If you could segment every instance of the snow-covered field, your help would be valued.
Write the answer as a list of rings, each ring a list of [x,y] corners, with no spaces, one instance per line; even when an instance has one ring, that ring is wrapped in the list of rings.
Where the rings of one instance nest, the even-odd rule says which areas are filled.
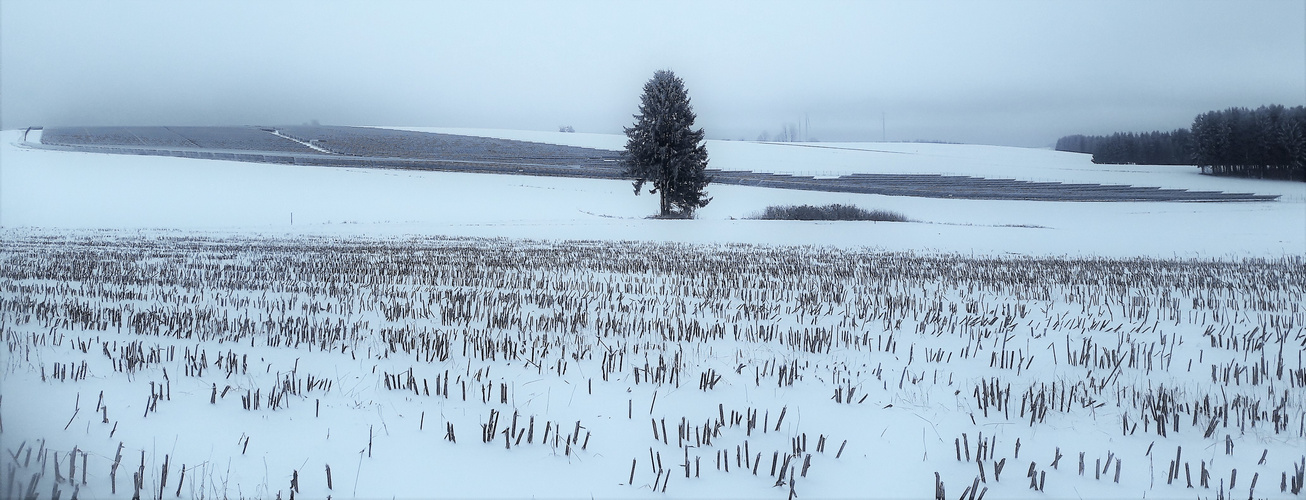
[[[30,150],[15,146],[22,131],[6,131],[0,141],[0,225],[6,228],[153,228],[271,234],[434,234],[458,236],[828,245],[900,250],[1052,255],[1194,257],[1300,255],[1306,249],[1306,184],[1242,179],[1214,178],[1198,175],[1193,168],[1095,166],[1083,155],[1015,148],[921,144],[861,145],[870,148],[933,151],[930,155],[889,154],[795,146],[709,141],[712,166],[720,169],[802,172],[880,171],[885,172],[956,173],[1037,180],[1100,181],[1145,186],[1190,188],[1283,195],[1276,203],[1086,203],[956,200],[797,191],[719,185],[708,188],[715,201],[700,211],[698,220],[671,223],[643,218],[656,211],[657,201],[652,195],[632,196],[629,183],[617,181],[274,165],[177,158],[122,156]],[[897,224],[768,222],[740,220],[771,205],[842,203],[901,212],[919,223]],[[590,146],[621,147],[620,135],[498,131],[461,131],[502,137]],[[1108,175],[1099,170],[1139,170]]]
[[[1088,181],[1284,195],[1274,203],[1087,203],[945,200],[711,186],[714,201],[693,221],[646,220],[657,199],[631,196],[629,183],[596,180],[292,166],[44,151],[20,148],[21,132],[5,131],[0,146],[0,332],[7,343],[0,356],[0,497],[132,497],[137,474],[142,497],[238,498],[539,497],[930,498],[939,476],[948,498],[1295,497],[1306,468],[1306,295],[1306,188],[1299,184],[1205,177],[1172,167],[1098,167],[1082,155],[980,146],[901,144],[781,145],[711,142],[712,167],[829,175],[854,171],[955,173],[1034,180]],[[835,202],[903,212],[913,223],[815,223],[738,220],[768,205]],[[470,134],[619,149],[620,136],[475,130]]]
[[[1280,195],[1301,202],[1306,196],[1306,188],[1296,184],[1200,175],[1195,167],[1187,166],[1111,165],[1092,164],[1090,155],[1049,150],[981,145],[912,143],[768,143],[710,140],[708,144],[712,168],[833,177],[854,173],[906,174],[923,173],[1016,179],[1031,181],[1079,182],[1147,186]],[[620,135],[456,128],[398,128],[404,130],[470,135],[615,150],[622,150],[626,138]]]

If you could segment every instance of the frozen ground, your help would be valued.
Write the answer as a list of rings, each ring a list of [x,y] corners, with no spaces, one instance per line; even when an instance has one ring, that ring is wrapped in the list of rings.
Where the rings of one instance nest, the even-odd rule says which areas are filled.
[[[83,498],[129,497],[137,473],[144,497],[326,497],[559,497],[788,498],[929,498],[938,474],[950,499],[973,487],[993,498],[1293,497],[1306,459],[1302,304],[1306,278],[1300,258],[1227,262],[1095,259],[1030,259],[849,251],[834,248],[340,236],[254,237],[161,232],[52,232],[8,234],[0,280],[4,339],[0,437],[8,477],[48,498],[78,490]]]
[[[628,182],[293,166],[30,150],[19,147],[20,132],[5,131],[0,144],[0,336],[0,497],[131,498],[137,473],[142,497],[237,498],[542,497],[931,498],[937,472],[951,500],[974,486],[986,498],[1293,498],[1306,468],[1306,310],[1306,192],[1297,184],[1209,178],[1164,167],[1119,167],[1109,175],[1080,155],[975,146],[887,144],[838,145],[895,152],[712,142],[714,167],[802,173],[911,170],[1045,180],[1086,180],[1285,195],[1273,203],[1082,203],[962,201],[711,186],[713,201],[694,221],[647,221],[657,199],[631,196]],[[834,202],[904,212],[914,223],[814,223],[738,220],[771,204]],[[614,136],[478,130],[501,137],[613,148]]]

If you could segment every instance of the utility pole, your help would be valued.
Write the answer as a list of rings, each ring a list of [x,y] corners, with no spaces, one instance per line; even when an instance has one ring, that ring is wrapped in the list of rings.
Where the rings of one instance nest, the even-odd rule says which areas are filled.
[[[886,121],[885,114],[882,110],[882,142],[887,142]]]

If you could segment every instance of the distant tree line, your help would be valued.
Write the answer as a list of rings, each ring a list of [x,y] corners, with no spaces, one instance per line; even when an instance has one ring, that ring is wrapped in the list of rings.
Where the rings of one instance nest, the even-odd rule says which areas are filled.
[[[1178,129],[1170,132],[1118,133],[1107,136],[1074,135],[1063,137],[1057,141],[1056,150],[1092,154],[1094,163],[1107,164],[1198,165],[1206,174],[1301,180],[1306,180],[1306,107],[1299,106],[1288,108],[1281,105],[1268,105],[1254,110],[1238,107],[1204,113],[1196,117],[1191,129]]]
[[[1107,136],[1095,136],[1073,135],[1060,138],[1056,146],[1056,150],[1092,154],[1094,163],[1107,164],[1193,165],[1194,159],[1190,132],[1186,129],[1177,129],[1169,132],[1117,133]]]

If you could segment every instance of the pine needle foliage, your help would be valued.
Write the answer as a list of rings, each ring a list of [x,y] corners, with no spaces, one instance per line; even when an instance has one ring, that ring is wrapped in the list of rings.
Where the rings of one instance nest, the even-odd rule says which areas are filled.
[[[693,129],[696,117],[683,81],[669,70],[660,70],[645,84],[635,124],[624,129],[628,139],[623,155],[626,176],[634,181],[633,185],[636,196],[646,184],[652,185],[648,193],[660,195],[660,218],[692,218],[695,210],[705,206],[712,200],[706,196],[705,187],[713,180],[705,172],[708,161],[703,129]]]

